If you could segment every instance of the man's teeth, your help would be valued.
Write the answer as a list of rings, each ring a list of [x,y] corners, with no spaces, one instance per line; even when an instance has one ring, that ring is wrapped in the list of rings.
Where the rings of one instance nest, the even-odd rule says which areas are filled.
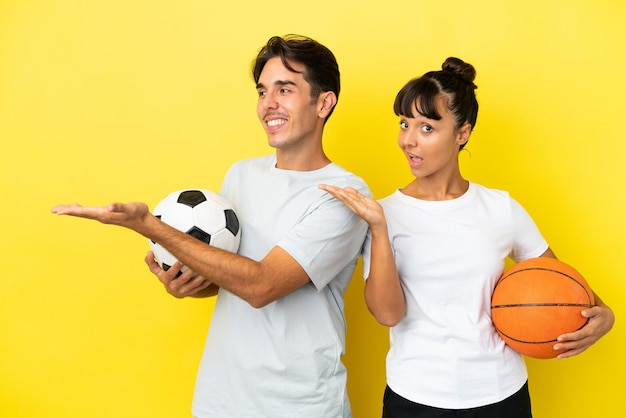
[[[281,119],[275,119],[273,120],[269,120],[267,123],[268,126],[272,127],[284,124],[285,122],[285,120]]]

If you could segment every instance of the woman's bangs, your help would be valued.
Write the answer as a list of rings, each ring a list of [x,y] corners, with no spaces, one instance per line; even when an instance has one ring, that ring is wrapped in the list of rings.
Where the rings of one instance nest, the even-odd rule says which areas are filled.
[[[415,117],[416,113],[433,120],[440,120],[441,116],[437,110],[437,98],[440,93],[439,88],[433,80],[422,78],[410,81],[398,94],[394,103],[394,111],[397,116]]]

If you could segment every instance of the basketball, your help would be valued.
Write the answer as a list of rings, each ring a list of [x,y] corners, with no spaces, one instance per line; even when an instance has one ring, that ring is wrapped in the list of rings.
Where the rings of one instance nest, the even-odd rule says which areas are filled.
[[[580,312],[594,305],[593,293],[583,276],[571,266],[554,258],[540,257],[525,260],[509,268],[497,282],[492,295],[491,306],[492,320],[497,332],[509,346],[521,354],[530,357],[542,359],[553,358],[565,350],[557,351],[553,349],[559,335],[576,331],[586,324],[587,320]]]

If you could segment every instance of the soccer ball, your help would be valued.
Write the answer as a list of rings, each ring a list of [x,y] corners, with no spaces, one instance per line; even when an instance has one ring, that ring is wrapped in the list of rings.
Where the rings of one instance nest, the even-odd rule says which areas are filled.
[[[205,243],[227,251],[236,253],[239,247],[241,233],[238,219],[231,203],[223,197],[209,190],[195,189],[173,191],[157,204],[152,214],[165,223],[196,238]],[[164,270],[168,270],[177,259],[159,244],[149,240],[150,247],[154,254],[156,260]],[[188,269],[183,267],[180,273]]]

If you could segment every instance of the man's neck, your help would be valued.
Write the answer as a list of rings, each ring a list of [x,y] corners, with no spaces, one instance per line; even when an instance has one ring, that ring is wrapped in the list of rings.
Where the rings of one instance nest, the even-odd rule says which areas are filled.
[[[302,161],[286,160],[282,160],[279,158],[277,158],[276,168],[284,170],[299,171],[312,171],[320,169],[326,166],[332,162],[327,158],[317,161],[312,161],[308,160]]]
[[[277,162],[276,167],[283,170],[304,171],[312,171],[320,169],[331,163],[331,161],[324,153],[323,149],[320,148],[315,150],[290,150],[292,151],[277,149],[276,152]]]

